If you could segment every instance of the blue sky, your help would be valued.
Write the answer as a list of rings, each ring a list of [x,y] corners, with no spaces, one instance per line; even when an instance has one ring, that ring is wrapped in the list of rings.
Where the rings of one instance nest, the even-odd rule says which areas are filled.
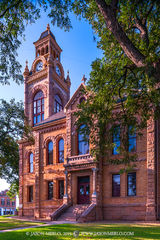
[[[81,21],[77,20],[75,16],[71,15],[71,19],[73,28],[68,32],[64,32],[64,30],[60,29],[55,26],[51,25],[50,19],[48,18],[46,13],[43,13],[40,19],[34,24],[27,26],[25,33],[25,40],[26,41],[22,40],[22,44],[18,52],[18,59],[22,66],[22,72],[24,71],[26,59],[30,63],[28,64],[30,69],[32,64],[35,58],[35,49],[33,43],[34,42],[39,39],[41,33],[46,30],[46,27],[49,22],[52,33],[56,36],[55,37],[57,42],[63,51],[61,55],[61,62],[64,68],[65,77],[69,69],[72,86],[71,84],[71,97],[80,84],[84,73],[88,79],[91,69],[91,65],[92,61],[99,57],[103,56],[102,55],[101,51],[96,47],[96,43],[93,39],[93,32],[91,28],[87,22],[83,20]],[[4,86],[0,85],[0,98],[3,98],[7,100],[14,98],[18,101],[24,99],[24,88],[23,84],[19,86],[11,81],[10,86]],[[8,187],[4,181],[0,180],[0,191]]]

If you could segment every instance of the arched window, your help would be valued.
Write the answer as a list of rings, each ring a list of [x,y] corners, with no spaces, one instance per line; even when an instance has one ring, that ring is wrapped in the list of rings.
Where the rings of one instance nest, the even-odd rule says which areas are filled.
[[[48,142],[47,156],[47,161],[48,165],[53,164],[53,142],[51,141]]]
[[[34,125],[35,125],[40,122],[44,120],[44,95],[42,91],[38,91],[40,92],[37,92],[34,98]]]
[[[83,129],[85,126],[86,125],[81,125],[78,130],[78,155],[88,154],[89,152],[89,136],[84,134]]]
[[[55,114],[56,113],[59,112],[63,110],[63,107],[62,102],[59,96],[57,95],[55,95],[54,109]]]
[[[32,173],[33,173],[33,153],[30,153],[29,158],[29,172]]]
[[[59,163],[63,163],[64,161],[64,140],[61,138],[58,143],[58,161]]]

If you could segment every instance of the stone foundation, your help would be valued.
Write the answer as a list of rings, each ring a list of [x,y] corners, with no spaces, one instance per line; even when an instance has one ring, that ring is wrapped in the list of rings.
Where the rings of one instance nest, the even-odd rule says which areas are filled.
[[[123,220],[140,221],[145,221],[146,212],[146,208],[145,205],[126,205],[117,205],[119,206],[113,205],[105,205],[107,206],[103,207],[103,220]]]

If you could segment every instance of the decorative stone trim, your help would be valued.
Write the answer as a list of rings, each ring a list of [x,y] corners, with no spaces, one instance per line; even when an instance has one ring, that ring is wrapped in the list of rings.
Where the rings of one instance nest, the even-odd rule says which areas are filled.
[[[66,124],[61,124],[51,127],[47,127],[44,129],[40,130],[41,135],[43,133],[45,133],[53,131],[59,130],[66,127]],[[47,124],[47,123],[46,122],[46,124]],[[37,127],[38,127],[38,126],[37,125]]]
[[[61,72],[61,76],[57,75],[59,78],[63,80],[64,78],[64,71],[62,65],[58,60],[54,60],[54,69],[56,69],[56,65],[60,68]]]
[[[45,70],[42,70],[39,72],[34,73],[32,77],[32,74],[29,78],[28,76],[28,80],[27,83],[29,84],[33,82],[33,81],[37,82],[37,79],[43,79],[41,78],[47,76],[48,71],[46,70],[48,69],[43,69]]]
[[[31,69],[32,72],[35,72],[35,69],[37,62],[42,61],[43,63],[43,70],[45,65],[46,65],[46,60],[44,56],[40,56],[36,58],[33,62]]]
[[[31,89],[30,90],[28,97],[28,99],[30,99],[32,103],[34,95],[39,91],[41,90],[43,92],[45,99],[47,96],[47,86],[43,84],[38,84],[40,85],[35,86]]]
[[[35,151],[32,149],[28,149],[30,150],[25,151],[24,156],[25,159],[28,159],[29,157],[30,152],[31,153],[35,154]]]
[[[93,167],[98,167],[96,166],[98,165],[93,162],[87,162],[89,163],[85,162],[87,163],[81,162],[74,164],[64,164],[65,169],[68,171],[75,171],[79,170],[77,171],[84,170],[91,170],[91,172]]]
[[[80,155],[68,157],[68,163],[72,162],[85,160],[89,160],[93,161],[93,157],[89,154],[84,154],[86,155]]]
[[[47,145],[49,141],[52,141],[54,145],[55,141],[55,137],[51,136],[50,136],[46,138],[43,143],[43,148],[47,148]]]
[[[59,139],[63,138],[65,145],[66,143],[66,134],[59,134],[55,137],[55,141],[56,143]]]

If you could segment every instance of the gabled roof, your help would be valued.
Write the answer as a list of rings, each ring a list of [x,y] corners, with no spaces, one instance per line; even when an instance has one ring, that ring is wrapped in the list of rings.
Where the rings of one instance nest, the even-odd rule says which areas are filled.
[[[81,90],[86,88],[85,84],[83,83],[80,84],[80,85],[73,95],[65,106],[64,110],[65,109],[68,109],[71,104],[73,101],[77,96]]]

